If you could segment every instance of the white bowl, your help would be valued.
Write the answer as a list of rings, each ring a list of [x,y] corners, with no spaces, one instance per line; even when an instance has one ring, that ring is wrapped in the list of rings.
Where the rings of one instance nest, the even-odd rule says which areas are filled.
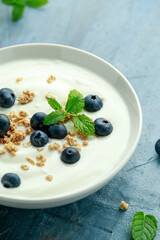
[[[15,46],[4,48],[0,50],[0,64],[10,61],[18,60],[28,58],[32,59],[33,58],[58,59],[63,60],[68,62],[72,62],[78,65],[83,66],[88,69],[96,73],[101,76],[113,86],[119,93],[123,98],[127,107],[131,123],[130,135],[128,143],[116,166],[113,167],[107,174],[103,173],[103,175],[97,181],[86,186],[83,186],[75,191],[71,194],[61,194],[61,197],[57,197],[53,195],[53,197],[45,197],[30,199],[10,197],[4,197],[0,196],[0,204],[13,207],[24,208],[45,208],[54,207],[67,204],[76,201],[85,197],[93,193],[102,187],[116,175],[124,166],[128,161],[135,150],[139,140],[141,134],[142,124],[142,114],[140,104],[137,96],[134,90],[130,84],[124,76],[115,68],[111,65],[105,61],[94,55],[84,51],[74,48],[66,46],[49,44],[27,44],[23,45]]]

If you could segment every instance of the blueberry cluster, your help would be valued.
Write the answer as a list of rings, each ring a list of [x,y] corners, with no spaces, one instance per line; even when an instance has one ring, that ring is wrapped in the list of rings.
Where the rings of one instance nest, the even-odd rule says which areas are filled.
[[[7,88],[3,88],[1,89],[0,90],[0,107],[5,108],[9,108],[13,106],[15,102],[16,97],[14,92],[11,89]],[[2,137],[6,134],[10,127],[10,121],[8,117],[4,114],[0,114],[0,137]]]
[[[113,127],[111,123],[107,120],[103,118],[99,118],[94,121],[95,125],[95,132],[97,136],[105,136],[109,135],[113,131]],[[100,110],[103,106],[103,104],[102,100],[99,96],[95,95],[89,95],[87,96],[86,96],[84,100],[85,100],[85,107],[84,107],[86,111],[92,112],[96,112]]]
[[[56,123],[49,126],[47,126],[43,125],[44,120],[47,115],[46,114],[42,112],[38,112],[33,115],[31,119],[31,127],[35,130],[31,135],[30,139],[33,146],[38,147],[42,147],[48,143],[49,142],[49,138],[58,139],[62,139],[66,137],[67,135],[67,129],[64,125],[60,123]]]
[[[1,89],[0,90],[0,107],[3,108],[9,108],[13,106],[15,102],[16,98],[15,94],[11,89],[7,88],[3,88]],[[2,177],[1,181],[2,185],[6,188],[14,188],[19,186],[21,182],[21,181],[18,175],[13,173],[7,173]],[[8,117],[4,114],[0,114],[0,136],[1,138],[6,134],[10,127],[10,121]]]

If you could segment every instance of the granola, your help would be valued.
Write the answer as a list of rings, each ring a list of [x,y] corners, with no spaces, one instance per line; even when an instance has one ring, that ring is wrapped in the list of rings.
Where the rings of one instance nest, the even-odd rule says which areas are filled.
[[[17,100],[18,100],[20,104],[26,104],[32,101],[33,101],[34,96],[35,96],[34,92],[32,92],[28,90],[24,91],[23,92],[19,97]]]

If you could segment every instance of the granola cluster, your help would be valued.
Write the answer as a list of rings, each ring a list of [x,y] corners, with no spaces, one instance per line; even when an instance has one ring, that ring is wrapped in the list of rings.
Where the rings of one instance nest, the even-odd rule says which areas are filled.
[[[21,145],[21,140],[22,142],[25,138],[27,134],[31,134],[31,130],[31,128],[28,128],[29,125],[30,127],[30,122],[24,117],[28,116],[28,113],[24,111],[20,111],[19,114],[15,111],[12,111],[8,116],[10,120],[11,124],[10,128],[3,138],[0,138],[0,144],[4,144],[4,150],[1,150],[0,154],[4,154],[6,151],[10,153],[13,156],[15,156],[17,151],[18,151],[18,147],[15,145]],[[18,126],[24,126],[26,129],[25,131],[21,129],[17,129]],[[28,143],[23,143],[23,147],[24,145],[24,144],[28,145],[26,144]],[[30,129],[30,130],[27,130],[28,129]]]
[[[59,154],[60,153],[65,149],[72,146],[73,147],[77,149],[79,151],[83,150],[82,149],[80,143],[76,142],[78,141],[74,139],[75,133],[74,131],[69,131],[67,137],[65,138],[66,142],[61,146],[63,147],[60,147],[60,144],[56,142],[49,144],[48,148],[50,149],[48,150],[55,151],[53,150],[58,150]],[[87,140],[86,142],[85,140],[82,144],[83,146],[87,146],[88,144]]]
[[[49,144],[49,148],[48,146],[49,150],[53,150],[51,151],[56,150],[60,148],[60,144],[55,142],[56,143],[53,143]]]
[[[8,152],[13,156],[15,156],[17,151],[18,151],[18,147],[16,146],[11,142],[10,142],[6,144],[5,143],[5,148],[7,152]]]
[[[24,91],[23,92],[19,97],[17,100],[18,100],[20,104],[26,104],[32,101],[33,101],[34,96],[35,96],[34,92],[32,92],[28,90]]]
[[[27,157],[26,159],[28,162],[29,163],[34,166],[35,165],[39,167],[41,167],[45,165],[46,160],[47,160],[45,156],[41,154],[39,154],[36,159],[37,160],[32,159],[31,157]],[[22,167],[21,168],[24,170],[29,170],[29,169],[28,165],[24,164],[20,166]]]
[[[44,155],[40,154],[37,156],[37,161],[36,165],[40,167],[44,166],[46,161],[46,157],[45,159]]]
[[[52,75],[49,75],[51,76],[47,79],[47,83],[51,84],[52,82],[56,80],[56,77]]]

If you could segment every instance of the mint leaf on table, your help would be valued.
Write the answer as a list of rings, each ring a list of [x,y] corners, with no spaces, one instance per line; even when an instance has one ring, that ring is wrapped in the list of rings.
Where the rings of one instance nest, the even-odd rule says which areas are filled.
[[[62,108],[62,106],[54,99],[50,97],[48,97],[47,100],[50,106],[55,110],[61,110]]]
[[[26,4],[31,7],[36,7],[34,8],[40,7],[47,4],[48,2],[48,0],[26,0]]]
[[[14,4],[14,0],[1,0],[4,4],[9,5],[13,5]]]
[[[34,7],[35,8],[40,7],[48,3],[48,0],[1,0],[4,4],[13,6],[12,15],[12,20],[15,21],[19,20],[22,16],[24,11],[24,9],[26,5],[30,7]]]
[[[12,14],[12,20],[15,21],[16,21],[22,17],[24,11],[25,5],[16,5],[13,7]]]
[[[57,110],[53,112],[52,112],[45,117],[43,124],[46,125],[50,125],[62,120],[65,119],[65,118],[67,114],[68,113],[61,111],[63,110]]]
[[[157,229],[157,221],[154,216],[150,215],[145,215],[145,213],[143,212],[137,212],[134,216],[133,222],[132,223],[132,236],[134,240],[153,240],[154,236],[155,237]]]
[[[82,115],[79,115],[73,118],[73,122],[75,126],[78,130],[82,132],[86,135],[90,135],[93,136],[95,132],[95,129],[94,122],[91,121],[89,117],[88,117],[84,114],[80,114]]]
[[[82,94],[81,93],[74,89],[75,90],[71,90],[68,96],[68,98],[65,109],[67,112],[75,114],[79,113],[83,110],[84,106],[84,99]]]
[[[14,7],[16,5],[25,6],[24,0],[13,0],[14,4],[13,2]]]

